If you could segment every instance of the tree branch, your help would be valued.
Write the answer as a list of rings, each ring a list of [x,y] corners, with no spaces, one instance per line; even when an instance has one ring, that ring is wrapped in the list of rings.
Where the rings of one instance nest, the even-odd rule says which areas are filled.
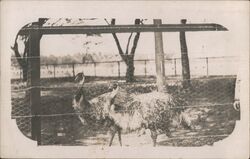
[[[128,55],[129,46],[131,38],[133,34],[134,33],[131,33],[128,40],[126,50],[126,55]]]
[[[136,50],[139,39],[140,35],[140,32],[137,32],[134,39],[133,44],[131,51],[131,54],[134,58],[135,50]]]
[[[118,51],[121,57],[125,62],[126,64],[127,62],[127,58],[126,58],[122,49],[118,38],[116,34],[117,33],[112,33],[114,39],[118,49]],[[109,25],[115,25],[115,19],[113,19],[111,20],[111,24],[109,24],[107,20],[105,18],[106,23]]]
[[[24,53],[23,54],[23,58],[27,57],[28,56],[29,48],[30,48],[29,45],[29,41],[30,41],[28,36],[26,41],[25,39],[24,45],[25,43]]]
[[[17,60],[19,64],[22,68],[24,68],[26,64],[24,60],[22,58],[18,50],[18,45],[16,41],[15,42],[15,43],[13,47],[11,47],[11,48],[14,52]]]
[[[123,60],[126,62],[126,59],[123,51],[120,45],[120,43],[118,38],[115,33],[112,33],[113,36],[115,40],[118,50],[119,53]]]

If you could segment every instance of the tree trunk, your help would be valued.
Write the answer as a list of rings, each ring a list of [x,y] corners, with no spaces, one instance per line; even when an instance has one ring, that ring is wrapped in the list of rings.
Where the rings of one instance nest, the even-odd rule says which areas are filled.
[[[134,59],[132,57],[128,57],[126,63],[127,68],[126,73],[126,82],[134,82],[135,81],[134,74],[135,67],[134,66]]]
[[[125,53],[122,49],[120,45],[120,43],[117,36],[116,37],[116,33],[112,33],[113,36],[118,49],[118,51],[121,57],[126,64],[127,68],[126,73],[126,82],[133,82],[135,81],[134,72],[135,69],[134,64],[134,56],[138,41],[140,36],[140,32],[137,32],[134,38],[133,45],[130,52],[129,51],[129,46],[131,38],[133,33],[131,33],[128,39],[126,50]],[[141,22],[140,18],[135,20],[135,25],[139,25]],[[111,21],[111,25],[115,25],[115,19],[112,19]]]
[[[10,48],[14,51],[16,59],[19,65],[22,70],[23,74],[23,79],[22,77],[23,82],[26,82],[27,80],[28,67],[27,60],[28,62],[27,58],[26,60],[24,56],[23,59],[18,50],[18,45],[16,41],[15,42],[15,43],[13,47]],[[28,51],[27,45],[25,45],[25,51]]]

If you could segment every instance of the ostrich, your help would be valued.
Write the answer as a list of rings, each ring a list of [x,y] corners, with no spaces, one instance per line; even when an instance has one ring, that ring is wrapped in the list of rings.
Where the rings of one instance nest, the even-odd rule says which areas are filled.
[[[89,101],[85,98],[85,92],[83,88],[84,80],[84,73],[79,73],[76,78],[81,84],[78,91],[75,96],[73,101],[73,105],[74,109],[78,112],[83,113],[83,115],[79,115],[80,120],[85,124],[87,123],[85,121],[91,118],[95,120],[104,120],[109,123],[109,127],[110,137],[109,146],[111,146],[115,135],[117,132],[120,146],[122,146],[121,132],[126,132],[139,131],[142,133],[147,129],[149,129],[151,133],[151,137],[153,142],[153,146],[156,146],[156,142],[158,134],[164,133],[170,137],[171,135],[169,129],[170,126],[177,126],[181,124],[182,118],[182,113],[177,109],[170,109],[176,105],[176,101],[170,94],[157,92],[153,92],[142,94],[129,94],[125,92],[116,84],[110,86],[111,92],[103,94]],[[125,98],[125,102],[121,104],[117,104],[116,100],[120,98],[121,99]],[[172,124],[177,122],[178,124]]]
[[[108,114],[103,113],[104,108],[107,107],[106,105],[110,104],[112,99],[116,95],[115,91],[109,92],[111,93],[106,93],[99,96],[88,101],[86,98],[85,91],[83,87],[84,85],[85,77],[83,73],[78,73],[75,78],[75,81],[79,83],[78,89],[74,96],[73,102],[72,105],[75,111],[81,115],[78,115],[78,116],[80,120],[83,125],[90,123],[92,122],[90,121],[97,120],[103,122],[103,121],[107,123],[105,125],[109,127],[110,134],[111,138],[109,145],[110,147],[112,144],[112,142],[115,134],[118,133],[119,140],[120,142],[120,146],[122,146],[121,139],[121,128],[117,125],[115,124],[113,120],[112,120],[106,116]]]
[[[115,104],[114,101],[119,95],[119,87],[118,87],[112,91],[113,95],[111,96],[112,100],[108,100],[110,103],[104,105],[104,111],[105,115],[109,117],[123,132],[140,131],[138,135],[145,133],[145,130],[148,129],[150,130],[151,136],[153,142],[153,146],[156,146],[156,142],[158,134],[165,133],[169,137],[171,136],[169,128],[171,124],[173,118],[176,119],[178,112],[173,113],[169,106],[175,104],[171,96],[167,94],[156,92],[147,93],[143,94],[136,95],[132,95],[133,101],[126,106],[121,107],[121,106]],[[120,135],[118,131],[119,141],[121,143]],[[112,135],[110,142],[112,145]]]

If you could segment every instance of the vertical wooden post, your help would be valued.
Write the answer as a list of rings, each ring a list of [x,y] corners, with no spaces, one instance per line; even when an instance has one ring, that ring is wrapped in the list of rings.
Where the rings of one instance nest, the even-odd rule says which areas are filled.
[[[117,62],[118,66],[118,76],[120,79],[120,61]]]
[[[174,58],[174,75],[177,76],[176,63],[176,58]]]
[[[181,50],[181,54],[182,70],[183,86],[184,88],[188,88],[190,85],[190,69],[189,64],[188,51],[187,47],[186,40],[185,32],[183,31],[181,31],[180,34],[180,40]],[[186,19],[182,19],[181,22],[181,24],[186,24]]]
[[[209,74],[208,61],[208,57],[206,57],[206,62],[207,74],[206,74],[208,78]]]
[[[163,45],[162,32],[155,32],[155,57],[156,69],[157,83],[158,91],[162,92],[166,90],[164,88],[165,82],[165,71],[164,58]],[[161,19],[154,19],[154,25],[161,25],[162,23]]]
[[[54,77],[55,79],[56,76],[56,71],[55,66],[56,68],[55,64],[53,65],[54,71],[53,69]]]
[[[72,70],[73,76],[75,79],[75,74],[74,63],[72,63]]]
[[[37,141],[38,145],[42,144],[41,143],[41,120],[40,116],[36,116],[41,114],[40,102],[41,98],[40,89],[40,42],[41,36],[39,28],[41,26],[37,24],[33,26],[36,27],[29,32],[30,37],[29,48],[29,57],[28,78],[28,83],[31,88],[30,91],[30,100],[31,112],[33,116],[31,119],[31,135],[32,139]],[[40,20],[39,18],[39,22],[40,24]]]
[[[145,60],[144,63],[144,68],[145,78],[147,75],[147,66],[146,68],[147,64],[147,60]]]

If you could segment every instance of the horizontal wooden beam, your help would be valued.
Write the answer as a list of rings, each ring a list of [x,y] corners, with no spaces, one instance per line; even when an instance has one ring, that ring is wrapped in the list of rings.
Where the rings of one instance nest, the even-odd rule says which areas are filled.
[[[195,24],[165,24],[155,25],[151,24],[139,25],[105,25],[83,26],[43,26],[41,27],[33,26],[21,29],[19,33],[21,34],[19,35],[26,34],[30,31],[33,30],[39,29],[40,33],[43,34],[92,34],[113,33],[121,33],[142,32],[180,32],[182,31],[187,32],[192,31],[190,32],[199,31],[228,31],[226,30],[228,29],[221,25],[213,23],[204,23],[200,24],[199,23]]]

